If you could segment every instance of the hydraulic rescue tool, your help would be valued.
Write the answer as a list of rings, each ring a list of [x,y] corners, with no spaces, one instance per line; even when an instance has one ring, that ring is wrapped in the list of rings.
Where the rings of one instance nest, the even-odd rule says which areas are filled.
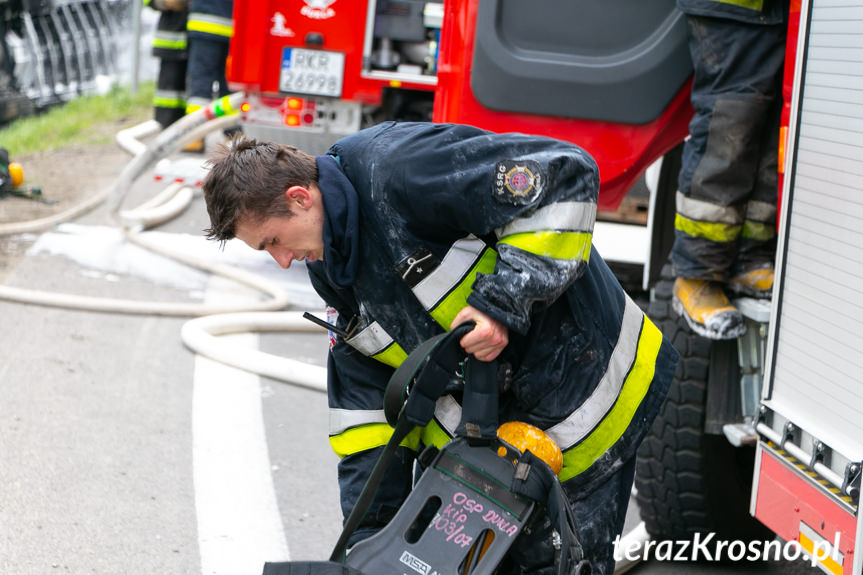
[[[470,321],[426,341],[410,354],[389,380],[384,401],[384,412],[394,430],[346,523],[329,561],[266,563],[263,575],[401,575],[415,571],[424,575],[492,575],[525,526],[547,513],[554,530],[556,574],[588,575],[591,571],[575,532],[575,518],[553,466],[559,469],[560,451],[542,431],[524,423],[508,422],[498,428],[498,370],[496,362],[481,362],[465,354],[458,342],[474,326]],[[356,543],[346,555],[348,540],[363,518],[396,448],[415,427],[430,423],[437,399],[446,393],[461,394],[463,410],[456,436],[440,449],[425,447],[418,460],[423,472],[408,498],[388,525],[372,537]],[[549,454],[547,461],[539,457]]]

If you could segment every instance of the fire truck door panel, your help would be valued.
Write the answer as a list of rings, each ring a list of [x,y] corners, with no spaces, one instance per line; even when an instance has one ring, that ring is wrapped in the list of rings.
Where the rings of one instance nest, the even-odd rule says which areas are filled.
[[[805,54],[805,62],[798,64],[795,98],[792,102],[790,149],[783,200],[783,225],[779,228],[778,281],[768,357],[766,404],[853,461],[863,460],[863,434],[859,433],[863,402],[863,207],[863,107],[860,103],[863,74],[863,5],[833,0],[816,0],[811,4],[808,39],[803,33],[797,54]]]
[[[490,109],[634,124],[646,123],[657,118],[691,74],[685,17],[676,9],[674,0],[655,0],[648,2],[634,2],[627,0],[544,0],[538,3],[519,0],[480,0],[472,67],[471,86],[478,101]]]

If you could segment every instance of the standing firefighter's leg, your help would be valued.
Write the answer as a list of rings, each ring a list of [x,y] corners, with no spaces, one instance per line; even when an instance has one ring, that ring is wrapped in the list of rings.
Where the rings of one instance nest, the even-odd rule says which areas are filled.
[[[777,72],[782,66],[782,53],[776,54],[774,34],[764,34],[773,28],[714,19],[690,16],[691,50],[695,73],[692,92],[692,102],[696,112],[690,125],[690,137],[685,146],[676,204],[675,241],[672,251],[673,270],[679,279],[675,286],[674,305],[697,333],[712,339],[730,339],[741,335],[745,329],[740,313],[733,307],[723,291],[724,284],[731,278],[745,228],[747,205],[757,186],[765,130],[775,98]],[[706,284],[692,280],[705,280]]]

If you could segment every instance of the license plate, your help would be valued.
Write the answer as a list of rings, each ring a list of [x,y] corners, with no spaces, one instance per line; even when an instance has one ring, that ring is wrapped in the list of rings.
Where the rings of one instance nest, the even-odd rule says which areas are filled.
[[[343,53],[292,48],[283,48],[279,87],[281,91],[302,94],[340,97],[342,90],[342,84],[345,55]]]

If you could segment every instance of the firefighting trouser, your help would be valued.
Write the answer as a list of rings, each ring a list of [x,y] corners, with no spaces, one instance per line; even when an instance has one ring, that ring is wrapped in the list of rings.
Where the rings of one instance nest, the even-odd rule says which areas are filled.
[[[156,90],[154,97],[154,119],[164,128],[172,124],[184,116],[186,112],[185,90],[187,62],[185,58],[179,59],[162,58],[160,62]]]
[[[696,113],[690,123],[690,137],[685,144],[676,200],[675,237],[671,258],[677,277],[725,281],[734,275],[773,263],[776,241],[777,170],[779,127],[782,102],[782,80],[786,25],[753,25],[723,19],[688,16],[694,75],[691,100]]]
[[[220,40],[213,40],[201,36],[189,36],[189,60],[187,72],[187,114],[208,104],[214,99],[229,94],[225,75],[225,67],[229,46],[228,42]]]

